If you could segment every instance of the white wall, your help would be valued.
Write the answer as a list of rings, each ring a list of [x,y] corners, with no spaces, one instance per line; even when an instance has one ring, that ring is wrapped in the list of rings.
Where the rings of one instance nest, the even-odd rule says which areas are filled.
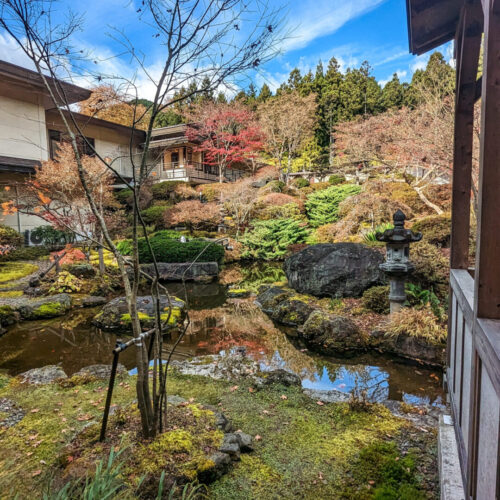
[[[27,102],[0,95],[0,155],[4,156],[35,160],[45,160],[48,158],[47,149],[47,138],[45,120],[45,110],[40,104]]]

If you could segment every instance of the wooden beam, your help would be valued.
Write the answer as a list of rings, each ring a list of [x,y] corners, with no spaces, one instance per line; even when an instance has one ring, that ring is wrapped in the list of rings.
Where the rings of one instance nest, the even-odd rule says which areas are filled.
[[[500,319],[500,170],[499,166],[500,150],[500,0],[483,0],[486,5],[484,12],[484,53],[482,90],[479,192],[478,233],[477,243],[475,284],[476,288],[475,299],[475,313],[479,318]]]
[[[470,219],[470,210],[472,167],[473,135],[475,86],[476,82],[481,41],[483,17],[480,0],[464,2],[461,17],[461,24],[458,29],[456,42],[457,52],[456,93],[454,143],[454,151],[452,201],[452,231],[450,263],[452,269],[468,269]]]

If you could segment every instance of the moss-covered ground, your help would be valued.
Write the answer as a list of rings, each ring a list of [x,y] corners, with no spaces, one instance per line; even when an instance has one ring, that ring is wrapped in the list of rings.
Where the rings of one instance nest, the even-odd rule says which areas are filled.
[[[437,498],[436,435],[431,430],[423,431],[394,416],[383,406],[375,405],[363,410],[354,410],[347,404],[319,404],[303,395],[299,389],[274,386],[258,389],[243,383],[236,386],[232,383],[172,374],[168,386],[169,393],[189,399],[191,407],[199,403],[217,406],[232,422],[234,427],[255,436],[255,451],[244,456],[225,476],[209,486],[209,497],[219,499],[335,498],[356,499],[402,499]],[[15,379],[1,378],[0,383],[0,396],[14,400],[27,413],[16,426],[0,430],[0,490],[9,497],[8,492],[16,492],[23,498],[38,494],[56,473],[69,444],[78,432],[93,421],[99,422],[106,393],[106,383],[102,381],[73,380],[62,385],[55,383],[41,387],[20,385]],[[113,403],[128,408],[135,397],[134,379],[126,377],[117,382]],[[150,446],[142,456],[137,455],[137,463],[151,466],[151,460],[144,460],[150,455],[156,468],[155,445]],[[164,460],[159,452],[157,460]]]
[[[13,261],[15,262],[10,262],[0,263],[0,284],[3,284],[23,278],[33,273],[38,269],[37,265],[30,263]]]

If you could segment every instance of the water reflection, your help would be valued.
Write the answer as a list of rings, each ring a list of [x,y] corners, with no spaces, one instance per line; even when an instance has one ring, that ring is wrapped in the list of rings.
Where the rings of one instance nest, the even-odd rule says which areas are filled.
[[[190,303],[193,309],[190,313],[191,322],[185,336],[179,345],[175,358],[184,359],[188,356],[229,352],[236,346],[245,346],[247,353],[260,363],[263,370],[281,368],[300,374],[304,388],[323,390],[335,389],[348,393],[354,390],[365,390],[369,399],[376,401],[388,399],[400,400],[412,403],[442,404],[441,375],[431,370],[406,365],[381,355],[365,355],[347,359],[317,356],[275,327],[272,323],[253,303],[246,301],[225,301],[225,293],[220,286],[192,284],[188,290]],[[116,335],[99,331],[91,325],[91,318],[98,310],[76,310],[64,317],[41,322],[26,322],[12,327],[0,340],[1,357],[0,369],[15,375],[31,368],[52,364],[60,364],[69,375],[90,364],[111,363],[111,352],[117,339]],[[130,369],[134,367],[134,349],[129,349],[120,355],[120,362]],[[177,338],[173,335],[165,340],[165,355]],[[182,298],[181,290],[169,285],[172,293]]]

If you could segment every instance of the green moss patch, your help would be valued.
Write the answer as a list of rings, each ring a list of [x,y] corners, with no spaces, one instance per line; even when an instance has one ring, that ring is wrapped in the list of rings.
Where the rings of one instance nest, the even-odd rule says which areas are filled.
[[[106,458],[111,446],[125,450],[118,460],[123,461],[122,475],[124,496],[136,497],[138,483],[142,497],[155,498],[160,471],[166,471],[165,482],[167,493],[174,477],[183,482],[201,476],[213,466],[209,457],[222,441],[222,433],[215,428],[213,412],[202,405],[214,405],[230,419],[234,427],[255,436],[253,452],[234,464],[227,474],[209,486],[209,498],[234,500],[254,498],[263,499],[286,498],[427,499],[438,498],[435,432],[423,432],[405,420],[395,417],[383,406],[372,405],[365,411],[354,410],[347,404],[319,404],[303,395],[299,388],[271,385],[259,390],[243,382],[236,387],[231,383],[192,376],[182,376],[174,372],[169,375],[168,391],[190,400],[189,404],[169,408],[166,433],[149,442],[137,442],[140,431],[138,410],[131,402],[135,399],[134,378],[128,376],[117,383],[112,401],[119,407],[110,420],[108,437],[103,445],[96,441],[106,393],[105,382],[90,380],[83,385],[68,384],[66,388],[56,383],[41,387],[20,385],[14,380],[0,377],[0,397],[12,398],[26,413],[21,422],[10,428],[0,430],[0,490],[7,494],[17,492],[21,498],[37,495],[52,477],[62,478],[53,488],[74,477],[81,477],[94,468],[96,460]]]
[[[17,280],[27,276],[38,270],[38,266],[34,264],[23,262],[12,262],[0,263],[0,283],[5,283]]]

